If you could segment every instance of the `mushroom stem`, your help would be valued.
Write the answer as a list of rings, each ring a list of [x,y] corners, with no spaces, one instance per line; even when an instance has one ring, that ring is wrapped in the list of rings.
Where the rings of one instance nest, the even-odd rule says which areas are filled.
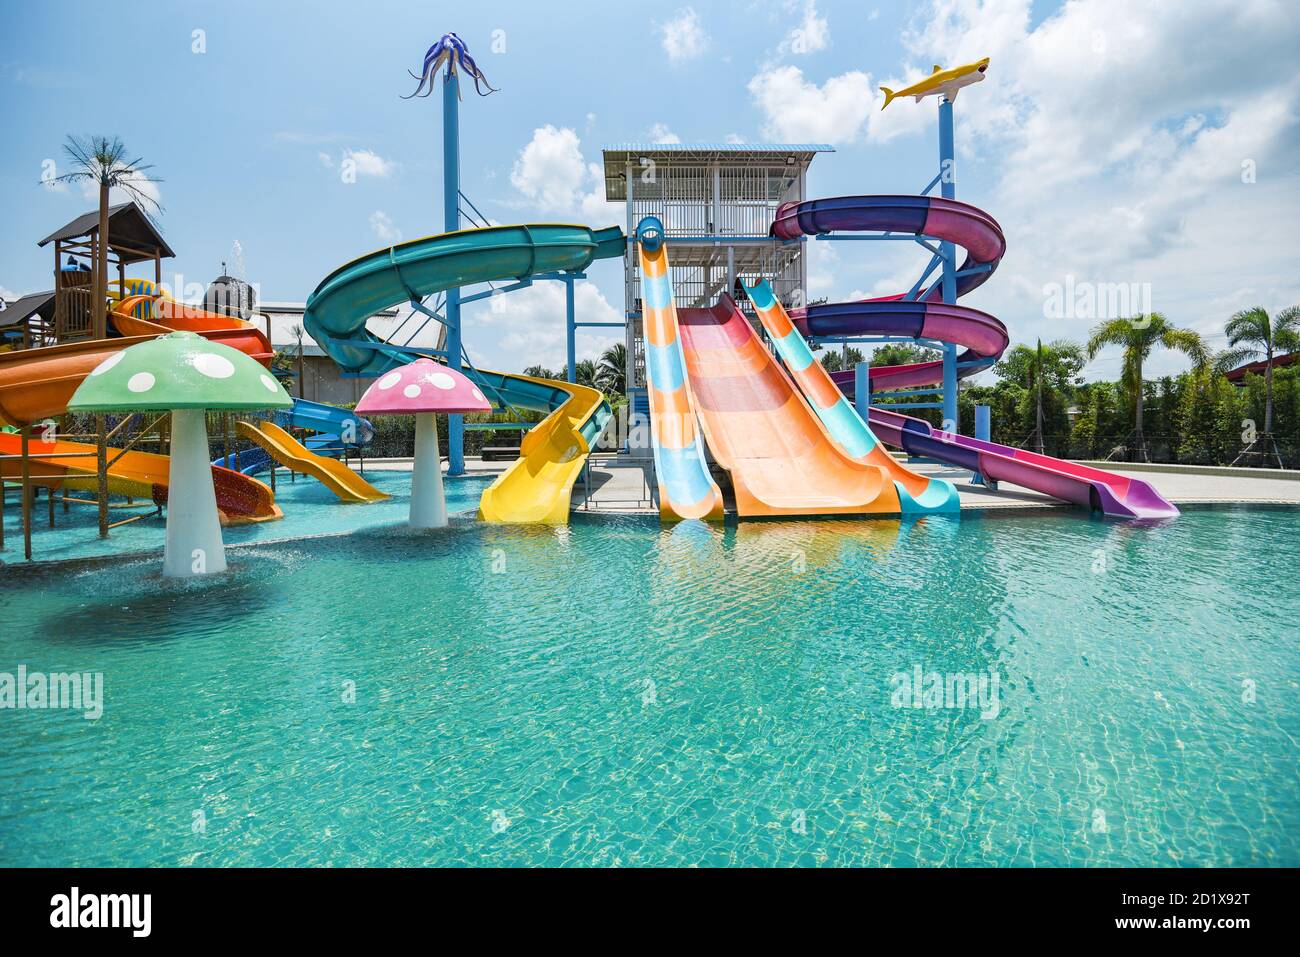
[[[169,577],[189,577],[226,571],[226,562],[211,468],[204,410],[199,409],[178,409],[172,411],[172,432],[163,575]]]
[[[416,414],[415,450],[412,479],[409,524],[415,528],[440,528],[448,525],[439,451],[438,435],[435,414],[430,411]]]

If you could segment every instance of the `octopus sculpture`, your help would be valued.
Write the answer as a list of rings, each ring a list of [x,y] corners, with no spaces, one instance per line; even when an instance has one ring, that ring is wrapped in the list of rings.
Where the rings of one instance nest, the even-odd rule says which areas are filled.
[[[481,97],[497,91],[491,86],[486,77],[470,55],[465,42],[454,33],[449,33],[442,36],[425,54],[421,75],[408,71],[420,83],[412,94],[402,97],[429,96],[433,91],[438,70],[445,62],[447,80],[455,75],[459,66],[473,81],[476,91]]]

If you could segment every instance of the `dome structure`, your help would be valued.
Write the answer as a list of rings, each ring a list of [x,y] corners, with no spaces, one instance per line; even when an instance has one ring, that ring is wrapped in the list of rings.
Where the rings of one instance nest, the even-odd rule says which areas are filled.
[[[204,295],[204,310],[249,321],[256,308],[256,293],[254,287],[246,281],[227,275],[224,262],[222,275],[208,285]]]

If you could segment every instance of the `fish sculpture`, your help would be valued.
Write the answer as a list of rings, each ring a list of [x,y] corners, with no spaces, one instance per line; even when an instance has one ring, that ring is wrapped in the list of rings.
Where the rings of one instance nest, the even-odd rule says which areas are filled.
[[[930,95],[944,95],[950,102],[954,102],[960,89],[983,80],[990,61],[987,57],[975,62],[945,70],[938,65],[934,65],[932,74],[921,81],[896,92],[886,87],[879,88],[886,95],[882,110],[896,97],[914,96],[917,102]]]

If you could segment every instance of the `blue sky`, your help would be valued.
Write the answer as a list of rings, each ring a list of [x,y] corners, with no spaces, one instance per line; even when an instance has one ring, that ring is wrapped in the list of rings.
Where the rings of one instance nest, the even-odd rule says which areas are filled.
[[[0,238],[0,289],[7,295],[50,287],[51,256],[35,240],[92,205],[76,186],[55,192],[40,185],[41,169],[69,133],[114,133],[156,166],[164,234],[179,256],[166,267],[169,281],[209,282],[239,241],[246,274],[269,300],[303,299],[332,267],[388,242],[441,231],[439,99],[401,100],[427,46],[447,29],[460,33],[500,93],[481,99],[466,93],[462,111],[462,188],[485,214],[499,222],[565,219],[620,224],[619,210],[604,207],[592,169],[602,143],[644,139],[832,141],[838,151],[814,161],[809,194],[915,192],[929,180],[936,150],[933,105],[901,102],[879,113],[877,86],[909,82],[938,64],[993,57],[988,80],[958,99],[959,197],[987,209],[1002,223],[1010,247],[1003,267],[969,302],[1001,316],[1017,339],[1085,338],[1090,320],[1044,316],[1044,289],[1053,282],[1139,283],[1174,321],[1215,335],[1233,310],[1258,303],[1274,310],[1300,301],[1294,222],[1300,221],[1298,16],[1284,4],[1246,0],[1135,4],[1113,0],[897,3],[784,0],[642,5],[601,3],[436,5],[390,2],[230,3],[64,3],[54,18],[32,3],[3,7],[0,32],[12,40],[0,56],[0,101],[9,134],[0,165],[6,227]],[[538,289],[471,307],[466,338],[476,360],[509,368],[563,362],[558,289]],[[923,261],[918,252],[873,244],[813,244],[809,294],[837,298],[904,290]],[[621,309],[620,266],[604,262],[580,301],[586,318],[609,320]],[[120,47],[107,86],[95,57]],[[1089,372],[1113,377],[1117,358],[1103,355]],[[340,163],[352,157],[357,181],[343,182]],[[1180,360],[1160,357],[1151,372],[1175,371]],[[597,350],[603,337],[586,336],[580,351]]]

